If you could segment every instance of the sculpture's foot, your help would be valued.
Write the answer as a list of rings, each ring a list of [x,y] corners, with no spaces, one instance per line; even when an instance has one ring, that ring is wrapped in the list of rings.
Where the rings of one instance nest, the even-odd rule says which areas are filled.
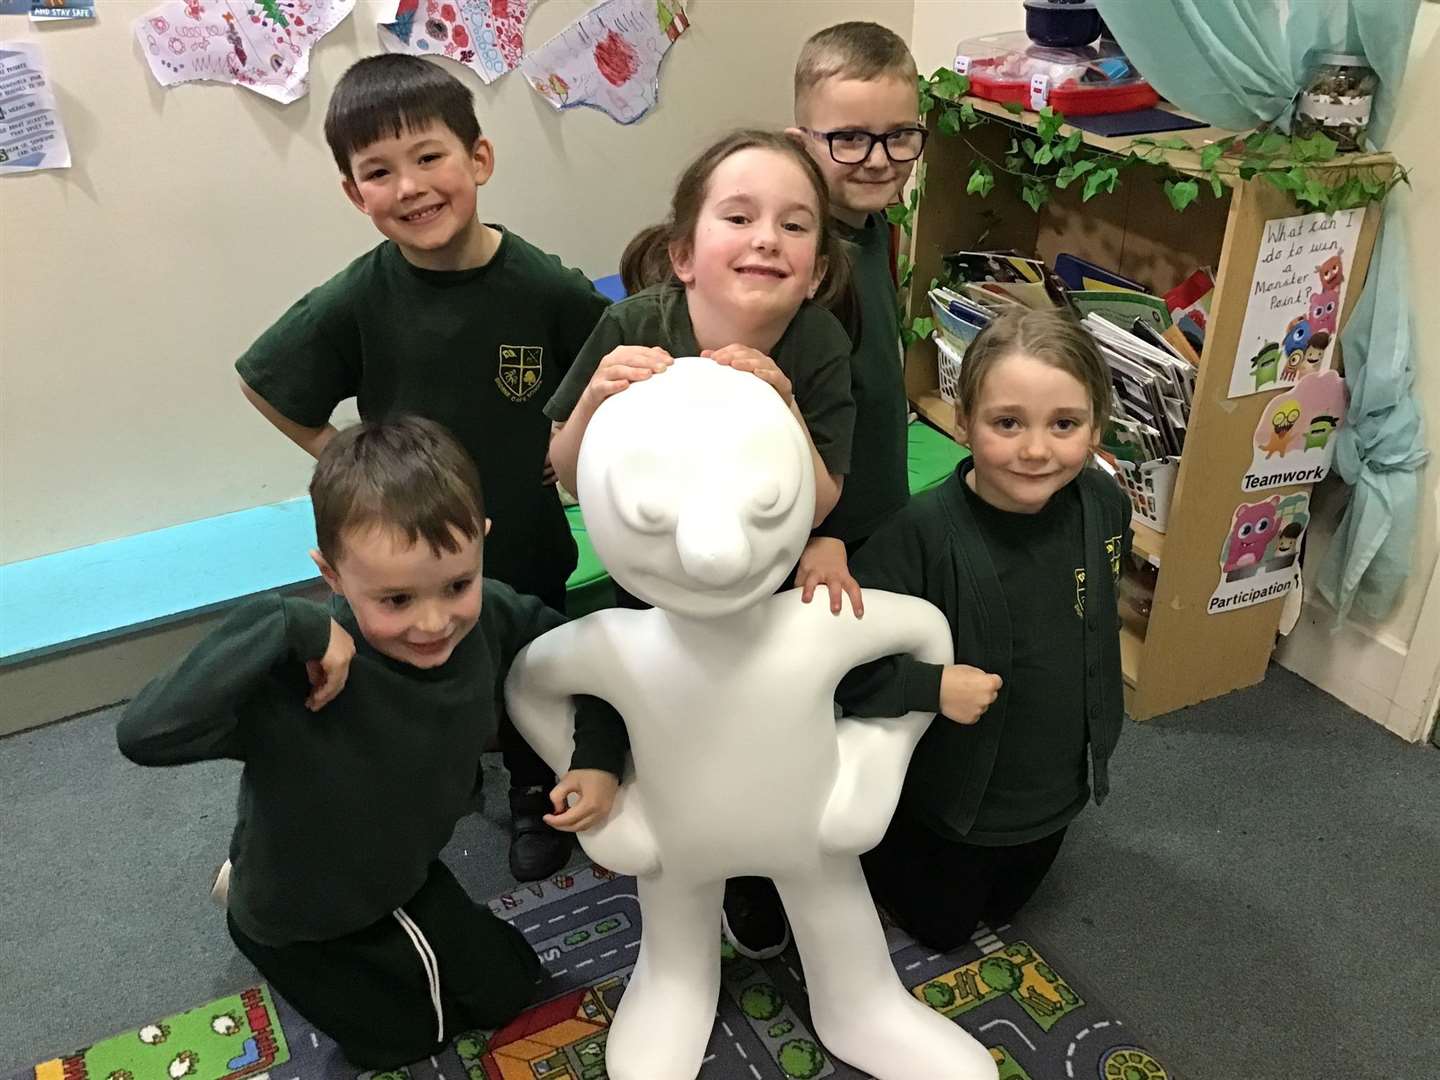
[[[838,1001],[822,1012],[813,1008],[814,984],[809,984],[816,1035],[833,1056],[880,1080],[905,1080],[920,1076],[937,1080],[996,1080],[998,1069],[989,1051],[960,1027],[915,999],[895,983],[893,992],[864,995],[836,1008]]]
[[[802,958],[815,1032],[831,1054],[879,1080],[997,1080],[997,1066],[988,1051],[955,1023],[934,1012],[903,989],[892,963],[881,926],[856,858],[824,857],[807,871],[777,880]]]
[[[606,1041],[606,1069],[611,1080],[695,1080],[714,1026],[720,979],[719,913],[724,882],[680,886],[665,882],[662,877],[637,881],[642,917],[642,940],[636,967],[625,990]]]

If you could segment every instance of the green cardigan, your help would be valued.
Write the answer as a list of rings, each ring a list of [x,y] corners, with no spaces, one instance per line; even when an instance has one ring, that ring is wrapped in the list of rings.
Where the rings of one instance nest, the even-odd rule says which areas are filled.
[[[1000,676],[1004,683],[997,700],[974,726],[963,726],[938,715],[918,745],[907,774],[902,800],[917,816],[945,834],[963,836],[973,824],[990,779],[1007,713],[1011,668],[1011,621],[998,576],[962,488],[963,463],[943,484],[912,499],[908,506],[878,531],[851,561],[851,571],[863,587],[924,597],[945,612],[954,637],[955,659]],[[1088,467],[1076,479],[1081,500],[1085,551],[1085,712],[1091,756],[1092,790],[1097,804],[1108,794],[1108,760],[1120,735],[1124,712],[1116,586],[1117,569],[1131,542],[1129,500],[1113,479],[1098,469]],[[849,674],[837,690],[837,700],[847,713],[860,716],[895,716],[907,711],[938,712],[941,666],[898,655],[866,665]],[[1107,549],[1107,539],[1122,537],[1121,552]]]

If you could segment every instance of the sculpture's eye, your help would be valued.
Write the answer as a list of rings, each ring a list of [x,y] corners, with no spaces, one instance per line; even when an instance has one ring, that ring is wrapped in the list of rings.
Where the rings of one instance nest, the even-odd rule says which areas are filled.
[[[679,488],[670,463],[648,452],[634,455],[616,464],[609,472],[607,478],[615,506],[626,525],[638,532],[649,534],[661,534],[672,531],[675,527]]]
[[[784,515],[794,503],[795,491],[786,489],[777,478],[771,476],[765,478],[752,494],[750,502],[751,513],[754,518],[764,520],[776,518]]]

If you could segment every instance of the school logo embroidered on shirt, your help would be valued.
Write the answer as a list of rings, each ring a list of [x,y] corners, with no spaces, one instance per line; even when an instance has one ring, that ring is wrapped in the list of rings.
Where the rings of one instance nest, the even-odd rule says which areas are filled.
[[[521,403],[530,398],[540,386],[543,380],[543,347],[502,345],[499,351],[499,362],[496,384],[511,402]]]
[[[1122,537],[1116,536],[1105,540],[1105,550],[1114,582],[1118,585],[1121,573]],[[1083,618],[1085,611],[1085,568],[1075,568],[1073,572],[1076,586],[1076,598],[1074,610],[1079,617]]]

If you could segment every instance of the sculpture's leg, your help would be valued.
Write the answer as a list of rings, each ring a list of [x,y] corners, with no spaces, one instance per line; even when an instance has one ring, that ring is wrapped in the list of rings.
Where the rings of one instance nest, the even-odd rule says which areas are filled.
[[[955,1023],[928,1008],[904,989],[891,961],[880,922],[856,857],[823,856],[813,873],[776,879],[802,960],[815,1031],[832,1055],[881,1080],[907,1080],[919,1076],[941,1080],[995,1080],[998,1070],[989,1052]]]
[[[714,1024],[720,985],[720,914],[724,882],[676,883],[663,873],[654,877],[637,879],[643,931],[638,959],[607,1038],[606,1066],[610,1080],[692,1080],[698,1073]]]

